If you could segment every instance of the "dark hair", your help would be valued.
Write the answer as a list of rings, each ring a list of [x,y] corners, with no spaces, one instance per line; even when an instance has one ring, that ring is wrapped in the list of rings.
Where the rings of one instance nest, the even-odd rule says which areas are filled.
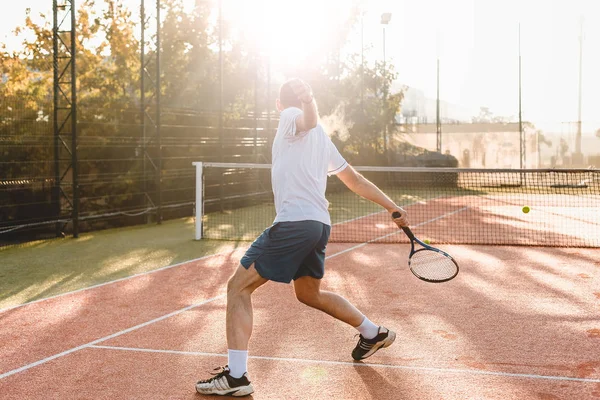
[[[295,79],[292,79],[287,81],[281,86],[280,91],[279,99],[281,104],[283,108],[293,107],[302,108],[302,104],[295,93],[292,91],[291,82]]]

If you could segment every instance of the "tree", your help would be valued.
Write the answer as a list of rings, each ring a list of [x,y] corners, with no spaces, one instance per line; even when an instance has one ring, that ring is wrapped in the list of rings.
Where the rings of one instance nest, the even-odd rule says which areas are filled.
[[[488,107],[484,107],[482,106],[478,115],[471,118],[473,123],[508,123],[510,120],[510,118],[500,116],[496,116]]]
[[[0,110],[2,122],[2,134],[12,145],[11,160],[16,161],[5,166],[2,176],[14,178],[45,178],[53,176],[52,167],[52,91],[52,77],[53,73],[52,54],[53,48],[51,19],[44,14],[40,14],[44,22],[41,26],[33,22],[30,10],[27,10],[24,25],[14,30],[16,36],[25,31],[33,34],[33,40],[25,40],[21,49],[10,53],[5,50],[0,55],[1,75],[5,78],[0,81],[0,98],[4,107]],[[95,32],[95,28],[90,27],[87,11],[89,1],[84,3],[79,14],[81,27],[79,31],[78,43],[84,42],[92,37]],[[78,49],[80,60],[79,68],[84,76],[87,71],[88,57],[95,56],[80,45]],[[65,36],[62,40],[68,44],[70,39]],[[32,146],[25,146],[28,142],[32,142]]]
[[[563,160],[567,157],[569,149],[569,146],[567,141],[563,138],[560,139],[559,150],[560,154],[563,159]]]
[[[547,146],[547,147],[551,147],[552,145],[552,141],[545,136],[542,132],[538,130],[537,132],[539,136],[538,135],[539,140],[539,144],[543,144]]]
[[[385,164],[383,136],[386,129],[390,138],[397,134],[395,117],[399,112],[405,89],[389,94],[385,91],[398,76],[391,63],[375,62],[373,66],[361,66],[361,59],[359,54],[352,54],[342,63],[340,76],[334,75],[330,71],[337,70],[326,65],[310,79],[319,103],[320,112],[325,122],[329,124],[329,132],[340,149],[349,157],[352,162],[376,163]]]
[[[82,213],[87,214],[136,209],[147,205],[143,192],[155,181],[142,172],[141,139],[141,104],[139,21],[132,21],[134,13],[120,0],[84,0],[77,9],[77,71],[79,163]],[[163,0],[161,31],[162,155],[163,189],[165,196],[180,201],[186,195],[193,195],[193,177],[175,174],[190,168],[190,161],[218,157],[215,111],[219,108],[220,98],[218,51],[218,28],[214,19],[214,2],[198,1],[191,12],[184,7],[184,0]],[[0,138],[3,142],[3,159],[10,162],[0,164],[2,180],[54,177],[52,17],[42,14],[43,23],[35,24],[28,12],[23,25],[15,31],[32,33],[33,39],[25,42],[19,51],[9,52],[0,44]],[[339,54],[358,15],[356,11],[353,17],[326,40],[327,48],[313,59],[325,61],[302,75],[313,85],[323,119],[337,122],[331,129],[333,139],[352,161],[374,164],[385,162],[383,136],[384,131],[391,137],[398,135],[395,122],[405,91],[387,93],[397,75],[391,63],[376,62],[363,68],[358,53],[340,61]],[[246,141],[249,129],[247,115],[255,109],[255,98],[265,85],[265,66],[250,38],[235,33],[225,21],[224,32],[224,101],[226,126],[245,126],[238,132],[226,131],[227,155],[238,157],[251,151]],[[153,59],[156,49],[149,45],[145,51],[148,59]],[[149,76],[155,77],[156,65],[147,65]],[[62,41],[69,47],[70,36],[63,34]],[[147,32],[147,41],[152,42],[152,27]],[[119,218],[108,224],[126,223]],[[148,90],[146,98],[151,100],[152,93]]]
[[[217,45],[217,39],[214,31],[215,27],[211,27],[210,22],[211,6],[210,2],[196,2],[197,6],[190,12],[186,12],[182,0],[166,0],[164,4],[166,15],[161,31],[162,49],[162,61],[161,65],[164,86],[163,91],[164,103],[172,107],[184,107],[190,109],[209,109],[216,110],[218,106],[218,54],[211,47]]]

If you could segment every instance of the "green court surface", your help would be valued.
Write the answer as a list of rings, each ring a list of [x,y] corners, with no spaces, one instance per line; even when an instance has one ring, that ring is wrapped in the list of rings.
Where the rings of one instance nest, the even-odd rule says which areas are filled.
[[[143,272],[221,252],[231,251],[238,246],[247,246],[247,242],[217,241],[193,241],[194,222],[192,218],[167,221],[160,225],[155,224],[125,228],[112,229],[82,234],[78,239],[69,238],[39,241],[0,248],[0,309],[106,282]]]

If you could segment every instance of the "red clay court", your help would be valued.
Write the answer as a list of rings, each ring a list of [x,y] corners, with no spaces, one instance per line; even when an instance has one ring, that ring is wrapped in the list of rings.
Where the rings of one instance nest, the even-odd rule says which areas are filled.
[[[439,285],[425,283],[414,278],[405,266],[408,244],[329,244],[324,287],[344,295],[374,320],[399,332],[395,344],[364,362],[353,362],[349,354],[355,343],[355,330],[295,301],[291,286],[269,283],[254,294],[255,326],[251,342],[249,367],[256,399],[600,399],[600,252],[596,249],[443,245],[459,262],[462,270],[455,280]],[[225,324],[225,285],[242,252],[216,255],[2,311],[0,315],[0,340],[3,344],[0,362],[0,399],[198,399],[193,383],[216,367],[226,363]]]

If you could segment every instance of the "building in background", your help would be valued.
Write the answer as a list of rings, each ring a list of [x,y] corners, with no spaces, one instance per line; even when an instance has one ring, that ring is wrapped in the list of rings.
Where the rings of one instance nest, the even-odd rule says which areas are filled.
[[[519,168],[520,161],[519,124],[514,122],[506,122],[501,118],[489,118],[489,120],[479,118],[479,110],[475,111],[440,99],[440,120],[442,124],[442,152],[454,156],[459,162],[459,167],[472,168]],[[401,110],[397,117],[399,132],[397,140],[404,141],[431,151],[435,151],[437,147],[437,118],[436,99],[427,97],[422,90],[410,88],[406,90]],[[526,163],[527,167],[536,167],[538,160],[537,145],[534,138],[530,138],[531,145],[527,150]]]
[[[402,108],[397,118],[398,123],[436,123],[436,99],[427,97],[423,91],[417,88],[409,87],[405,92],[405,96],[402,104]],[[440,99],[440,118],[443,123],[447,123],[470,122],[473,115],[473,111],[463,107]],[[402,85],[398,84],[393,84],[392,89],[398,91],[402,89]]]
[[[483,168],[520,168],[520,137],[519,126],[516,117],[494,116],[487,108],[471,109],[440,100],[440,118],[442,125],[442,152],[458,158],[460,167]],[[574,150],[577,127],[577,122],[567,122],[548,124],[524,121],[524,130],[526,138],[525,155],[525,168],[572,167],[571,154]],[[431,151],[436,151],[436,99],[427,97],[422,90],[415,88],[408,88],[396,119],[400,133],[393,139],[407,142]],[[584,129],[582,140],[582,154],[586,166],[600,167],[600,138]],[[402,84],[396,84],[392,87],[397,91],[402,89]]]

